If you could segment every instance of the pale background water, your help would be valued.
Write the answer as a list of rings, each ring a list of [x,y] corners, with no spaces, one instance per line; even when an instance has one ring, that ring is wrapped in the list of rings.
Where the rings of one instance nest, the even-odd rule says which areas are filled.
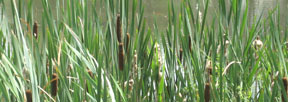
[[[288,17],[286,16],[288,15],[286,10],[288,10],[288,0],[248,0],[249,2],[248,20],[251,22],[255,19],[253,18],[258,18],[262,11],[265,18],[265,15],[279,4],[280,10],[280,16],[282,25],[284,25],[287,21]],[[154,22],[156,19],[158,27],[163,30],[166,29],[167,25],[168,17],[167,19],[168,11],[168,2],[171,0],[143,0],[143,1],[145,8],[144,15],[147,20],[149,27],[153,27]],[[43,10],[41,0],[34,0],[34,17],[37,21],[41,21],[41,15]],[[218,10],[218,0],[210,0],[209,6],[208,15],[216,15]],[[10,0],[4,0],[6,8],[5,10],[5,14],[8,19],[11,20],[11,7]],[[52,12],[55,13],[56,1],[58,0],[47,0],[49,1],[52,8]],[[174,0],[176,11],[180,11],[179,7],[180,7],[181,0]],[[196,0],[191,0],[193,6],[196,8]],[[100,6],[102,4],[99,4],[99,7],[100,8],[96,10],[102,10],[106,8]],[[204,12],[203,6],[200,6],[200,11]],[[212,16],[208,16],[207,20],[210,21]],[[201,2],[200,5],[203,5],[204,2]],[[130,6],[130,9],[132,9],[132,6]],[[101,12],[104,14],[106,12]]]

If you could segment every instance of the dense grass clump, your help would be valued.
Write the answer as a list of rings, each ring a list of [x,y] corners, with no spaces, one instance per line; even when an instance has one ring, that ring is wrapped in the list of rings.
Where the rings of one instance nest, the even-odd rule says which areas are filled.
[[[144,0],[55,0],[55,9],[49,0],[40,0],[42,5],[41,16],[36,16],[34,12],[36,8],[33,0],[7,0],[12,6],[6,6],[7,2],[0,0],[1,10],[0,47],[0,101],[7,102],[20,102],[29,101],[40,102],[44,101],[65,102],[123,102],[152,102],[156,101],[163,102],[175,101],[180,102],[225,102],[256,101],[260,102],[269,101],[287,101],[287,77],[288,49],[287,37],[288,31],[285,25],[281,25],[280,18],[279,5],[269,11],[267,16],[261,15],[249,22],[248,18],[248,0],[220,0],[212,2],[220,5],[215,9],[209,9],[212,0],[197,0],[193,3],[189,0],[170,0],[167,6],[167,24],[164,29],[158,27],[157,18],[152,26],[148,26],[145,11]],[[11,12],[12,17],[7,17],[7,12]]]

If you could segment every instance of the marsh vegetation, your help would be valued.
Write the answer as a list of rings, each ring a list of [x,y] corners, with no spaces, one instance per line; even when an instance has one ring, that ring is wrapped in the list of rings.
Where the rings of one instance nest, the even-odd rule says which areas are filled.
[[[11,102],[44,102],[120,102],[152,102],[156,101],[163,102],[169,101],[186,102],[212,102],[257,101],[261,102],[272,101],[288,102],[287,91],[288,38],[287,19],[284,7],[287,1],[274,1],[275,5],[261,12],[253,10],[250,6],[251,0],[165,0],[165,4],[154,4],[154,1],[150,6],[143,0],[24,0],[0,0],[1,9],[0,48],[0,101]],[[162,12],[147,13],[147,7],[163,6],[167,8]]]

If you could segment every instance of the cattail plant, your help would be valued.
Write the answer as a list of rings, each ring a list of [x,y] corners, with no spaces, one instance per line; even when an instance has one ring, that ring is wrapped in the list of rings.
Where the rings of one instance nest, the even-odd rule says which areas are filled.
[[[93,77],[93,74],[91,70],[88,70],[88,73],[90,77]]]
[[[180,53],[179,57],[180,61],[182,61],[183,53],[183,49],[181,47],[179,51]]]
[[[274,77],[272,72],[271,78],[272,80],[271,85],[271,92],[272,92],[274,87],[275,81],[278,77],[279,73],[279,71],[277,71]]]
[[[288,90],[288,81],[287,77],[283,77],[282,79],[284,86],[285,91],[286,95],[288,94],[287,92]],[[284,97],[285,94],[282,94],[282,102],[287,102],[288,100],[285,101],[285,96]],[[286,96],[287,98],[288,96]]]
[[[207,70],[208,75],[211,76],[212,74],[212,70],[213,68],[212,67],[208,67]]]
[[[137,63],[137,54],[135,49],[133,60],[132,75],[131,73],[129,81],[125,81],[124,84],[124,88],[127,88],[127,84],[130,92],[133,90],[134,80],[135,79],[137,79],[137,74],[138,76],[137,72],[138,74],[137,66],[138,68]]]
[[[258,51],[261,47],[262,49],[263,44],[262,40],[261,42],[259,35],[258,37],[257,35],[256,40],[253,41],[253,44],[254,48]]]
[[[119,69],[122,71],[124,67],[124,54],[123,47],[123,43],[119,43],[119,47],[118,60]]]
[[[208,66],[210,67],[207,67],[207,73],[208,77],[207,77],[209,81],[210,83],[212,78],[211,79],[212,75],[212,73],[213,69],[212,66]]]
[[[117,38],[119,43],[123,42],[121,41],[122,35],[122,27],[120,14],[118,14],[117,17]]]
[[[38,26],[37,22],[34,22],[33,29],[33,35],[37,40],[38,36]]]
[[[52,77],[51,88],[51,95],[55,97],[57,95],[58,87],[58,77],[56,73],[53,73]]]
[[[204,95],[205,99],[205,102],[210,102],[210,84],[207,82],[205,85],[205,97]]]
[[[137,53],[135,49],[134,53],[133,62],[133,75],[132,75],[134,79],[136,79],[138,75],[137,73],[138,73],[137,59]]]
[[[211,60],[207,59],[206,66],[207,74],[208,76],[212,75],[212,71],[213,67],[212,69],[212,64]]]
[[[89,70],[87,71],[90,77],[93,78],[93,74],[91,70]],[[89,92],[88,87],[88,85],[85,79],[86,89],[86,91]]]
[[[192,40],[190,36],[188,36],[188,40],[189,50],[192,51]]]
[[[25,95],[26,93],[26,96],[27,102],[32,102],[32,94],[31,90],[26,90]]]
[[[129,47],[130,35],[131,34],[127,33],[126,38],[126,45],[125,46],[127,54],[129,49],[127,48]]]
[[[253,41],[253,44],[254,48],[256,51],[257,52],[260,50],[261,47],[262,49],[263,43],[260,39],[258,35],[256,38],[257,39]],[[254,56],[257,61],[259,57],[257,53],[255,53],[254,52]]]
[[[135,80],[131,79],[127,82],[126,80],[124,83],[124,88],[127,88],[127,84],[130,92],[131,92],[133,88],[134,82],[134,81]]]

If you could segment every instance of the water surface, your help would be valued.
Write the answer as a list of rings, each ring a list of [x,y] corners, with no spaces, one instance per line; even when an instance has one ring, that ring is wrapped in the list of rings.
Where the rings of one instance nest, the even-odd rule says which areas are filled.
[[[288,8],[288,0],[248,0],[249,7],[248,12],[248,18],[249,22],[253,22],[255,18],[259,18],[262,13],[263,13],[263,17],[267,16],[268,12],[275,8],[277,4],[279,4],[280,12],[281,23],[284,25],[287,21],[287,12],[285,12]],[[155,19],[160,29],[164,30],[167,26],[167,22],[168,18],[167,19],[168,11],[168,1],[170,0],[143,0],[143,1],[145,8],[145,13],[144,15],[147,20],[149,27],[153,27],[153,26]],[[42,5],[42,1],[40,0],[34,0],[34,17],[37,21],[41,21],[41,15],[43,10]],[[208,19],[207,17],[208,22],[212,20],[213,15],[217,14],[218,4],[218,0],[210,0],[209,8],[208,13],[209,11]],[[5,0],[5,2],[6,8],[5,13],[11,21],[11,7],[10,0]],[[52,8],[53,15],[56,15],[56,1],[58,0],[49,0],[50,4]],[[180,4],[181,0],[174,0],[174,2],[176,10],[180,11]],[[99,4],[98,13],[102,13],[104,14],[106,12],[100,12],[104,9],[105,9],[103,5]],[[200,2],[200,11],[204,12],[203,5],[204,2]],[[192,6],[196,8],[196,0],[191,0],[192,2]],[[227,3],[230,0],[226,0]],[[132,6],[132,4],[131,3],[130,10]],[[59,2],[63,2],[62,0]]]

